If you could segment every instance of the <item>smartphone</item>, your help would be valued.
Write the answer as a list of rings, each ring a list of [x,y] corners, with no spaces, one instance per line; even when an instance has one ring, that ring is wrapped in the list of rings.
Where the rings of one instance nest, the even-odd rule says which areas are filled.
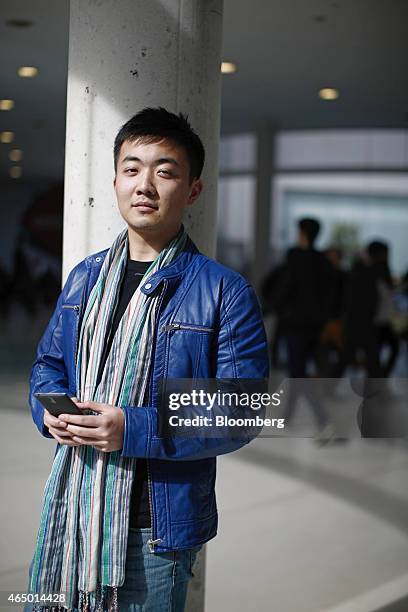
[[[83,415],[84,413],[78,409],[67,393],[54,393],[35,393],[34,395],[48,411],[52,415],[56,417],[62,414],[66,414]]]

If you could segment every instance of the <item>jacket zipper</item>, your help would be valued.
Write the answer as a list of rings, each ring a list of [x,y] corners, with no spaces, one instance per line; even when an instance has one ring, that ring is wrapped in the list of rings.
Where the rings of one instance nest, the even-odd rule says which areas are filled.
[[[149,552],[154,553],[155,545],[162,541],[160,538],[154,539],[154,531],[153,508],[152,501],[151,480],[150,475],[149,458],[146,459],[147,464],[148,482],[149,505],[150,509],[151,523],[151,539],[149,539],[147,543],[149,547]],[[214,331],[213,328],[195,326],[193,325],[186,325],[178,323],[173,323],[163,326],[161,329],[166,332],[182,329],[193,331],[206,332],[210,332]],[[157,311],[159,315],[160,309],[161,301],[160,302]],[[163,289],[162,298],[166,288],[166,284]]]
[[[78,343],[78,336],[79,318],[80,306],[78,305],[72,305],[66,304],[61,306],[64,309],[70,309],[75,310],[78,316],[75,327],[74,349],[74,364],[76,364],[77,353]],[[78,389],[76,389],[74,394],[78,395]]]
[[[203,326],[197,326],[188,324],[176,323],[172,323],[161,327],[162,331],[167,332],[178,330],[185,330],[201,332],[207,332],[209,333],[214,331],[214,328],[207,327]]]
[[[154,554],[154,546],[163,540],[159,538],[153,539],[154,524],[153,515],[152,495],[151,486],[151,482],[150,473],[149,460],[150,459],[146,458],[147,469],[148,481],[148,489],[149,507],[150,511],[151,531],[151,538],[147,542],[150,552]]]
[[[148,481],[148,494],[150,514],[151,530],[151,538],[147,542],[147,544],[151,553],[155,553],[154,552],[155,545],[159,544],[163,539],[159,538],[154,539],[154,518],[153,514],[152,491],[149,460],[146,456],[146,461]],[[164,294],[166,290],[167,285],[167,281],[165,279],[159,303],[157,309],[156,314],[157,318],[159,317],[161,305],[163,300]],[[157,327],[155,331],[155,336],[153,339],[153,347],[155,342],[157,334]],[[150,386],[149,384],[149,402],[150,400]],[[152,368],[152,378],[153,376],[153,366]]]

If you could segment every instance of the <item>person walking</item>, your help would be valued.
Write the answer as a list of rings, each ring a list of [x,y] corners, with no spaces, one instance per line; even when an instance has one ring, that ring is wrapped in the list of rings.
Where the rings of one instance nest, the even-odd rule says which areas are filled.
[[[332,289],[333,281],[331,265],[321,252],[315,249],[315,242],[320,230],[320,222],[312,218],[303,218],[298,221],[298,236],[296,246],[289,250],[285,267],[285,276],[282,280],[275,299],[287,340],[288,360],[288,371],[290,378],[290,393],[286,402],[285,419],[286,424],[291,422],[300,395],[305,395],[314,414],[318,429],[317,437],[320,441],[332,437],[333,431],[325,408],[317,392],[312,390],[306,379],[308,378],[308,365],[310,361],[316,361],[316,355],[320,334],[325,324],[330,319],[332,304]]]

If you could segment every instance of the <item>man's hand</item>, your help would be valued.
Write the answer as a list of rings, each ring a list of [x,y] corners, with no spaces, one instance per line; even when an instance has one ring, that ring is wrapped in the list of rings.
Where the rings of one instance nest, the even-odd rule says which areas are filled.
[[[73,436],[66,428],[66,424],[60,421],[59,418],[52,415],[44,408],[44,418],[43,420],[45,425],[48,429],[50,434],[61,444],[72,446],[80,446],[80,443],[73,440]]]
[[[97,415],[60,415],[57,420],[62,424],[61,427],[70,435],[73,442],[79,445],[90,445],[102,452],[109,452],[122,449],[123,444],[125,417],[123,411],[117,407],[106,404],[88,401],[81,403],[74,400],[77,406],[82,410],[90,410],[100,413]]]

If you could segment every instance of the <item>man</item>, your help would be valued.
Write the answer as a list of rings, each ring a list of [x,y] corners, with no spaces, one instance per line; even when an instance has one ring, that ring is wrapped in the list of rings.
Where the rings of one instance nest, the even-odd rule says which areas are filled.
[[[388,377],[394,367],[398,352],[398,340],[395,335],[390,324],[393,312],[392,278],[388,263],[388,245],[381,241],[371,241],[364,250],[355,260],[350,273],[347,291],[345,325],[346,330],[345,365],[353,363],[360,352],[364,354],[365,367],[369,378]],[[388,344],[390,351],[385,365],[381,365],[381,347]]]
[[[196,201],[202,189],[203,145],[183,115],[176,115],[162,109],[143,109],[120,129],[114,144],[115,174],[114,186],[121,214],[127,226],[109,249],[88,257],[70,273],[45,334],[41,340],[32,373],[30,401],[35,422],[41,433],[60,442],[46,489],[36,552],[32,563],[30,589],[34,592],[66,592],[68,609],[114,609],[140,611],[183,610],[194,557],[203,544],[217,534],[217,512],[214,494],[216,455],[232,451],[249,441],[249,437],[161,437],[158,430],[159,404],[156,396],[160,379],[233,378],[265,378],[268,374],[266,343],[259,307],[253,291],[243,277],[200,254],[185,232],[181,223],[184,210]],[[83,416],[62,415],[57,419],[43,409],[33,393],[55,391],[76,395]]]
[[[316,419],[319,431],[317,441],[324,441],[332,436],[332,428],[329,424],[327,413],[317,395],[312,392],[309,385],[301,382],[308,377],[307,366],[310,359],[315,359],[320,334],[324,325],[330,317],[332,306],[332,274],[330,265],[322,253],[315,249],[315,242],[320,230],[320,223],[314,218],[301,218],[298,223],[298,234],[297,245],[288,252],[285,270],[275,299],[287,339],[288,361],[288,369],[291,380],[291,391],[288,397],[285,413],[285,422],[289,423],[292,418],[300,390],[308,399]]]

